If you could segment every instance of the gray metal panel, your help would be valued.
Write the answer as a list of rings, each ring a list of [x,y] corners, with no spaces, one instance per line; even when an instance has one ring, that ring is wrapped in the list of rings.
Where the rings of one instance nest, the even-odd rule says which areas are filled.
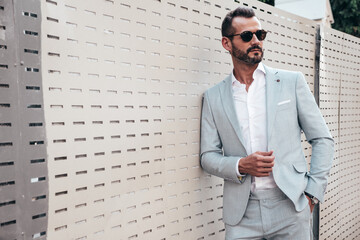
[[[40,1],[36,0],[28,1],[10,1],[0,0],[0,25],[4,26],[0,31],[0,105],[0,144],[0,180],[1,184],[0,189],[0,239],[44,239],[47,227],[48,192],[46,154],[43,101],[40,56],[41,51],[40,38],[41,17],[40,10]]]

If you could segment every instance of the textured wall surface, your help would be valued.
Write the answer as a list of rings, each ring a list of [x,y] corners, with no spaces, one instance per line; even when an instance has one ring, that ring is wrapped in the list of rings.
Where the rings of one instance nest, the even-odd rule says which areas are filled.
[[[220,29],[222,19],[229,10],[240,5],[233,1],[105,1],[42,1],[42,10],[44,15],[43,30],[43,61],[45,112],[48,142],[49,166],[49,223],[48,236],[52,239],[112,239],[115,235],[122,239],[222,239],[224,232],[221,213],[222,209],[222,180],[205,174],[199,167],[199,131],[202,93],[228,75],[232,69],[230,57],[222,47]],[[270,30],[266,44],[266,63],[272,66],[302,71],[313,89],[315,38],[316,29],[313,22],[290,15],[255,1],[250,1],[239,4],[254,7],[265,29]],[[304,141],[304,146],[307,157],[312,154]]]
[[[41,37],[41,23],[40,2],[36,1],[14,1],[0,0],[0,239],[5,240],[42,238],[47,232],[48,182],[46,156],[46,143],[44,117],[40,54],[41,56],[41,49],[40,41]]]
[[[0,155],[0,239],[77,239],[215,239],[224,239],[224,226],[222,222],[222,180],[204,173],[199,165],[199,151],[201,102],[203,92],[225,78],[233,70],[230,56],[221,46],[220,25],[225,14],[238,6],[252,6],[268,35],[264,44],[265,52],[264,63],[273,67],[303,72],[311,90],[316,90],[316,23],[255,1],[211,0],[82,0],[0,1]],[[336,153],[325,203],[320,206],[320,239],[358,239],[360,235],[358,175],[360,170],[359,156],[359,40],[334,30],[321,28],[319,96],[320,107],[336,142]],[[310,163],[311,149],[303,136],[302,140],[306,158]]]
[[[320,81],[320,107],[336,143],[335,150],[335,157],[327,191],[325,203],[321,205],[320,218],[320,239],[360,239],[360,192],[359,188],[360,160],[359,156],[360,150],[360,62],[360,40],[354,37],[335,30],[324,28],[321,30]]]

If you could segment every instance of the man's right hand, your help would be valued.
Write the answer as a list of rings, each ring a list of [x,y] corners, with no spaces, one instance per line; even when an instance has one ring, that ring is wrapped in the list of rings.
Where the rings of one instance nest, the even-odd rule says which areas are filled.
[[[242,158],[239,162],[239,166],[238,166],[240,174],[244,174],[246,173],[256,177],[264,177],[269,176],[272,171],[272,167],[274,166],[274,161],[275,157],[272,155],[274,151],[271,151],[267,152],[256,152],[244,158]]]

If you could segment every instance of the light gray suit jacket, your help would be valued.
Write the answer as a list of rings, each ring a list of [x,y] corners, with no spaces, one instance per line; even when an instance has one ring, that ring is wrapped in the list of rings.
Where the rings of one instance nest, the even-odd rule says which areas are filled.
[[[266,98],[268,150],[274,150],[275,162],[273,173],[276,184],[289,198],[294,204],[297,211],[303,210],[308,203],[304,191],[323,201],[327,184],[327,180],[333,159],[333,140],[311,92],[302,73],[275,69],[265,66],[266,75]],[[203,100],[201,127],[201,166],[206,172],[224,179],[223,208],[223,219],[225,223],[232,225],[238,224],[244,215],[249,198],[251,183],[251,175],[239,180],[236,173],[236,166],[238,159],[247,156],[243,138],[237,118],[233,97],[231,75],[223,81],[205,92]],[[302,148],[301,139],[301,129],[305,133],[307,140],[312,146],[311,167],[308,173],[307,165]]]

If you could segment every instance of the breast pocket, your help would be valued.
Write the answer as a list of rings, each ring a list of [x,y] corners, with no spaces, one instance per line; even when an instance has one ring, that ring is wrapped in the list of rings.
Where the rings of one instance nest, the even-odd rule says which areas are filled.
[[[291,104],[291,100],[289,99],[285,100],[284,100],[277,103],[277,110],[279,111],[284,110],[290,108]]]

